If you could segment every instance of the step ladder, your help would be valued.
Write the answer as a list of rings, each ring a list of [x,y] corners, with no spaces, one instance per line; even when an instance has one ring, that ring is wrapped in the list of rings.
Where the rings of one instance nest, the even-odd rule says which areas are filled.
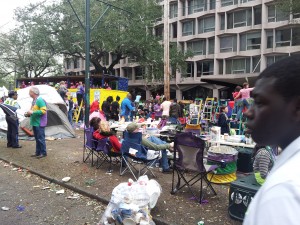
[[[202,111],[201,112],[201,125],[204,131],[208,132],[209,128],[209,123],[212,121],[213,117],[214,101],[215,103],[214,98],[206,98],[205,102],[204,102]]]
[[[82,99],[80,106],[78,107],[74,110],[73,120],[74,122],[74,119],[77,124],[78,122],[82,108],[83,108],[83,101]]]

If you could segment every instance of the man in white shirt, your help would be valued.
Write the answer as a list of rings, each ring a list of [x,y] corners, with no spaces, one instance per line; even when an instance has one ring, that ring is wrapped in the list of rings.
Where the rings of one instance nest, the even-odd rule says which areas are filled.
[[[273,64],[262,72],[257,79],[254,91],[253,89],[254,105],[245,114],[248,119],[246,132],[250,134],[255,142],[262,145],[280,146],[284,152],[279,156],[266,181],[255,196],[247,210],[244,225],[269,225],[283,224],[296,225],[300,224],[299,220],[300,206],[300,177],[299,173],[300,163],[300,77],[299,73],[300,69],[300,55],[293,55]]]
[[[168,118],[169,116],[170,107],[172,103],[169,101],[168,101],[164,96],[163,101],[161,105],[162,112],[162,116],[164,116]]]

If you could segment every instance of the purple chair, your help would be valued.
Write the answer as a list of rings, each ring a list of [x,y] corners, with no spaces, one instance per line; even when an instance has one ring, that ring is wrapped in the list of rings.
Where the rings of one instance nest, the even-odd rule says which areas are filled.
[[[109,164],[108,171],[108,172],[112,172],[112,165],[115,164],[120,164],[121,160],[121,153],[112,151],[112,147],[113,148],[110,141],[109,140],[109,136],[108,138],[98,141],[97,149],[99,144],[99,150],[103,151],[105,160],[100,166],[104,163],[106,162]]]
[[[195,198],[201,203],[203,199],[203,182],[205,182],[212,192],[216,195],[215,191],[211,184],[212,184],[207,178],[207,174],[217,169],[220,165],[208,165],[204,163],[204,156],[205,142],[200,138],[196,136],[191,133],[180,133],[175,136],[174,149],[173,177],[172,178],[172,187],[171,194],[174,194],[181,189],[186,186]],[[195,184],[199,182],[200,180],[200,190],[199,199],[196,195],[192,187]],[[178,180],[175,186],[175,171],[177,174]],[[192,176],[189,175],[185,172],[192,172]],[[181,185],[181,181],[183,182]]]
[[[91,159],[91,163],[93,167],[93,165],[94,151],[96,147],[95,144],[95,140],[93,138],[93,131],[94,131],[92,127],[88,128],[86,128],[84,133],[85,133],[84,137],[85,137],[84,143],[83,154],[83,162],[85,162],[90,159]]]

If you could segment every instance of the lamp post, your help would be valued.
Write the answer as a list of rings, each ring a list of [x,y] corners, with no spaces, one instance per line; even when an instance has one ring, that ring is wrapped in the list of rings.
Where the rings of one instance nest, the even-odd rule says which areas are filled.
[[[170,68],[169,49],[169,0],[164,0],[164,95],[169,101],[170,97]]]

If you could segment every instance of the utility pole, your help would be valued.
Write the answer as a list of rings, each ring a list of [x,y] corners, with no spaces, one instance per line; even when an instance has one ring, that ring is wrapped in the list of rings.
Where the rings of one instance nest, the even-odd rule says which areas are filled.
[[[170,97],[170,66],[169,47],[169,0],[164,0],[164,43],[163,41],[164,45],[164,95],[169,101]]]
[[[90,102],[90,35],[91,31],[90,26],[90,0],[86,0],[85,15],[85,115],[85,126],[88,127],[89,127],[89,120]]]

